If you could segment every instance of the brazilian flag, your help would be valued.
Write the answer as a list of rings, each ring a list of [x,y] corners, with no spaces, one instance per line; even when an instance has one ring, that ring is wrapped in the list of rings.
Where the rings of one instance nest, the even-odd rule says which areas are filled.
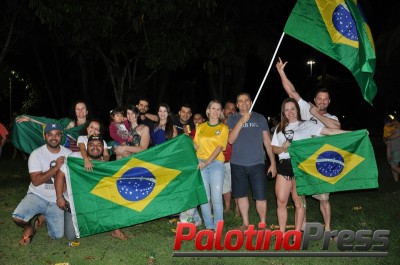
[[[299,195],[311,195],[332,192],[362,189],[370,189],[378,187],[378,172],[373,148],[366,130],[360,130],[336,135],[311,138],[303,140],[293,141],[289,148],[289,152],[296,181],[297,191]]]
[[[62,128],[66,128],[72,120],[69,118],[63,118],[58,120],[44,117],[40,117],[28,115],[24,115],[35,121],[29,121],[18,123],[14,122],[13,131],[13,145],[20,150],[26,153],[30,154],[32,151],[45,144],[43,133],[45,125],[49,123],[57,123]],[[68,138],[70,137],[76,140],[79,136],[81,131],[86,127],[83,123],[82,125],[68,129],[64,129],[62,138],[61,145],[68,147]]]
[[[144,151],[122,159],[110,162],[92,161],[95,169],[91,172],[84,172],[84,159],[71,157],[67,159],[67,171],[66,175],[67,187],[76,235],[82,237],[133,225],[178,213],[197,206],[208,201],[200,172],[197,168],[198,162],[192,141],[187,135],[181,135],[173,139]]]
[[[356,0],[298,0],[292,12],[289,17],[284,29],[285,33],[309,45],[339,62],[349,69],[355,78],[359,85],[364,99],[371,104],[377,92],[377,88],[373,78],[375,70],[376,58],[374,44],[369,26],[359,5]]]

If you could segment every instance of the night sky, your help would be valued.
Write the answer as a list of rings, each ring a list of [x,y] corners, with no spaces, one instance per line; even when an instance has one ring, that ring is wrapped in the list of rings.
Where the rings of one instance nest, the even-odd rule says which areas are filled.
[[[332,101],[328,111],[339,117],[344,129],[355,129],[368,128],[372,134],[380,133],[382,129],[384,116],[396,110],[399,101],[395,100],[388,101],[390,90],[380,89],[381,81],[387,79],[390,73],[380,72],[379,66],[385,63],[378,61],[384,59],[377,56],[378,66],[375,80],[378,86],[378,92],[372,106],[362,98],[361,91],[349,70],[339,63],[301,42],[287,35],[286,34],[276,55],[289,62],[285,69],[287,74],[304,100],[312,101],[316,87],[319,86],[323,75],[327,77],[327,87],[332,91]],[[184,96],[193,105],[194,111],[204,111],[211,97],[207,86],[206,77],[200,67],[195,67],[190,70],[178,70],[171,75],[168,90],[170,101],[166,101],[176,113],[182,101],[178,96]],[[253,110],[263,114],[268,118],[279,114],[281,103],[286,96],[280,82],[279,76],[275,69],[276,58],[273,63],[269,74]],[[386,12],[394,12],[394,6],[389,10],[377,1],[367,1],[368,5],[363,6],[375,40],[375,45],[384,45],[378,41],[389,23],[385,18],[390,17]],[[254,98],[260,86],[272,58],[263,62],[250,54],[248,61],[248,69],[243,90],[249,92]],[[27,53],[13,54],[13,58],[7,58],[24,71],[30,71],[31,76],[40,77],[40,73],[34,63],[34,54],[29,50]],[[105,95],[95,95],[107,100],[93,107],[96,116],[105,120],[106,125],[108,121],[108,112],[116,105],[111,87]],[[66,100],[61,103],[57,119],[65,115],[73,117],[71,110],[67,115],[65,109],[71,109],[72,98],[81,98],[79,93],[72,92],[65,95]],[[197,80],[199,88],[203,88],[204,93],[197,94],[194,100],[185,91],[182,75],[186,81]],[[54,117],[48,102],[28,114],[34,115]],[[1,99],[2,121],[9,117],[9,99]],[[14,105],[13,110],[20,108],[23,91],[21,88],[13,94]],[[147,96],[151,101],[151,112],[156,113],[156,106],[159,102],[151,94]],[[60,73],[64,80],[75,78],[76,73],[69,71]],[[282,14],[282,21],[276,22],[283,27],[285,19],[291,11],[292,6],[287,10],[287,14]],[[310,60],[316,61],[312,68],[313,77],[310,76],[310,67],[306,62]],[[64,69],[68,69],[68,59],[60,57]],[[275,34],[272,38],[278,45],[279,35]],[[43,40],[47,39],[46,32],[43,28]],[[235,100],[234,96],[222,100]],[[71,86],[70,91],[75,91],[72,84],[66,84]],[[49,49],[49,47],[43,46],[38,49]]]

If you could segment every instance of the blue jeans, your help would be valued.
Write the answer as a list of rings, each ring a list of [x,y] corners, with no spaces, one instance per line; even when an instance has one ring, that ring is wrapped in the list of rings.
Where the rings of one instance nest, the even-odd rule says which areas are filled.
[[[223,207],[222,192],[224,177],[224,164],[220,161],[214,160],[213,162],[201,170],[201,173],[205,188],[208,200],[208,203],[201,205],[201,210],[205,225],[207,229],[215,229],[218,221],[223,220]],[[210,196],[212,203],[213,207],[214,219],[212,217],[210,203]]]
[[[28,193],[19,204],[12,214],[12,217],[28,222],[37,214],[43,214],[46,220],[48,231],[49,236],[53,239],[58,239],[64,237],[64,211],[59,208],[56,203],[50,202],[42,198],[37,195],[32,193]]]

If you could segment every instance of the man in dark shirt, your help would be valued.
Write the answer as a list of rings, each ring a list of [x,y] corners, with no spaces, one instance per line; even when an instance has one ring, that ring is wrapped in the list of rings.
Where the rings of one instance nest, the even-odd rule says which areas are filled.
[[[191,106],[188,104],[183,104],[178,113],[178,115],[174,116],[173,122],[178,132],[178,135],[185,133],[186,134],[191,135],[191,133],[195,128],[194,122],[191,118],[192,114]],[[190,125],[190,130],[187,129],[189,128],[185,125]]]

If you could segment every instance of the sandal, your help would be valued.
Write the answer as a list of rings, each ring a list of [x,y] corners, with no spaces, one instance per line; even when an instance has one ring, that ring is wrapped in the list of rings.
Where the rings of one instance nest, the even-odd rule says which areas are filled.
[[[27,236],[25,235],[26,236],[22,236],[22,238],[19,242],[19,245],[24,246],[26,246],[30,244],[36,232],[34,229],[31,234]]]
[[[119,233],[115,233],[113,232],[115,231],[111,232],[111,236],[115,238],[117,238],[121,240],[128,240],[128,237],[121,231],[117,232]]]
[[[36,230],[40,229],[43,225],[45,221],[45,219],[43,215],[39,215],[36,219],[34,223],[34,229]]]

